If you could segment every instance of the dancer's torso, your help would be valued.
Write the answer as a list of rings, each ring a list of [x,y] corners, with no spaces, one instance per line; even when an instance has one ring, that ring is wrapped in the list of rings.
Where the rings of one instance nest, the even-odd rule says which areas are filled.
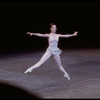
[[[54,34],[56,35],[49,34],[48,40],[49,44],[49,48],[48,46],[47,51],[50,51],[53,55],[57,55],[61,54],[62,51],[58,48],[59,35]]]
[[[49,35],[48,39],[49,47],[54,48],[58,48],[58,46],[59,36],[55,34],[56,35],[50,34]]]

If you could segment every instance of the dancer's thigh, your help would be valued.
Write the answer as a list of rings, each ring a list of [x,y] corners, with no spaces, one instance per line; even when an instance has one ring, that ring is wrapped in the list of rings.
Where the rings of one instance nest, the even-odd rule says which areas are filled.
[[[54,55],[53,57],[55,60],[58,66],[62,66],[60,56],[58,55]]]
[[[41,57],[40,62],[44,62],[50,58],[52,54],[50,51],[46,51],[44,55]]]

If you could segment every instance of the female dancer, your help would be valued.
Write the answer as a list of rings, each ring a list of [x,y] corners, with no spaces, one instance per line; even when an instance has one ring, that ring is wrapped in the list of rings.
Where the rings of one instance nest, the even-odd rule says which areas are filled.
[[[58,47],[58,42],[60,37],[63,38],[67,38],[73,36],[77,36],[77,32],[78,34],[77,30],[76,32],[73,33],[75,34],[69,34],[65,35],[57,34],[56,33],[57,28],[55,24],[50,24],[50,27],[51,33],[47,34],[34,33],[28,32],[26,33],[31,35],[29,36],[36,35],[34,36],[44,37],[48,38],[48,41],[49,45],[45,53],[42,57],[39,62],[34,65],[26,70],[24,73],[31,72],[32,72],[32,70],[39,67],[52,56],[53,56],[53,57],[55,60],[60,70],[64,73],[64,77],[65,77],[69,78],[67,79],[70,80],[70,78],[68,74],[63,67],[61,63],[60,56],[61,52],[62,52]]]

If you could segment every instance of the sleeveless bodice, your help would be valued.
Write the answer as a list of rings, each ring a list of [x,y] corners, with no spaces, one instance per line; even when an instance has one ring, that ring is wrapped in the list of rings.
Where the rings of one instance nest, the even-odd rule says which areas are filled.
[[[57,35],[55,38],[51,36],[51,33],[48,38],[49,47],[46,49],[49,50],[52,54],[56,55],[61,53],[62,51],[58,48],[58,44],[59,38]]]
[[[57,48],[58,46],[58,37],[54,38],[50,35],[48,39],[49,47],[53,48]]]

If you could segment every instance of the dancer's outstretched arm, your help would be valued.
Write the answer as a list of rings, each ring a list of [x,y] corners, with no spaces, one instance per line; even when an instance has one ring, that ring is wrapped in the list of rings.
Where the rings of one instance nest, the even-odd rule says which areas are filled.
[[[36,35],[34,36],[44,37],[48,37],[48,34],[34,33],[28,32],[26,33],[31,35],[29,36]]]
[[[73,34],[69,34],[63,35],[59,34],[59,37],[66,38],[74,36],[77,36],[78,31],[74,32]]]

